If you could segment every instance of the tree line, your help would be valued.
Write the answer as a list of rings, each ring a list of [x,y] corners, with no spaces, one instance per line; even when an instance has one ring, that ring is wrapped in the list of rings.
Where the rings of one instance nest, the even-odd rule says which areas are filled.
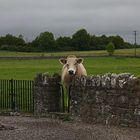
[[[30,52],[34,51],[38,52],[45,51],[49,52],[58,51],[75,51],[94,50],[105,50],[108,43],[109,44],[111,41],[114,45],[116,50],[117,49],[132,48],[133,46],[133,45],[129,43],[124,41],[124,39],[120,36],[119,35],[113,36],[108,36],[104,35],[98,36],[89,34],[86,30],[87,29],[80,29],[73,34],[72,37],[64,36],[63,37],[61,36],[55,39],[53,33],[49,32],[43,32],[38,35],[34,40],[30,42],[26,42],[23,37],[24,36],[20,35],[17,37],[10,34],[5,35],[0,37],[0,50],[19,51]]]

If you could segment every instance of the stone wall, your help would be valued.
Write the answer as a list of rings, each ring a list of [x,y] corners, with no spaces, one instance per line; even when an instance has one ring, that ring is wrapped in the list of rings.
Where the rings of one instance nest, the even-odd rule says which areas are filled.
[[[89,123],[99,123],[113,125],[119,125],[133,127],[139,127],[140,129],[140,77],[136,77],[128,73],[119,74],[115,74],[107,73],[109,74],[86,77],[76,77],[72,84],[70,95],[71,96],[70,107],[70,111],[73,116],[77,117],[83,121]]]
[[[34,111],[35,115],[42,116],[42,115],[46,115],[50,112],[60,112],[61,108],[61,89],[60,83],[61,79],[59,75],[50,76],[47,74],[38,74],[35,79],[34,82]]]

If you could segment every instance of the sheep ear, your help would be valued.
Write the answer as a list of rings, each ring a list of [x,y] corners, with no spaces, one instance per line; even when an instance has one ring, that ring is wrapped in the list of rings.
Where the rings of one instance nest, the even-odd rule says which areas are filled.
[[[80,64],[81,62],[82,64],[84,59],[82,58],[78,58],[77,60],[77,64],[78,62]]]
[[[68,61],[64,58],[60,58],[59,61],[61,64],[66,64],[67,62]]]

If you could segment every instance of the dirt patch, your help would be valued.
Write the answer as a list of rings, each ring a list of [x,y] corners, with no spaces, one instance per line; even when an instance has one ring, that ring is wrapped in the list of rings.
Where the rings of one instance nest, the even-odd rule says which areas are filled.
[[[18,128],[12,130],[0,131],[0,140],[31,140],[29,139],[38,140],[140,140],[140,130],[138,129],[129,128],[117,127],[110,126],[96,125],[85,124],[80,122],[67,122],[69,121],[64,122],[59,120],[44,118],[24,117],[17,116],[7,117],[0,116],[0,120],[2,124],[6,124],[7,126],[11,126],[14,128]]]

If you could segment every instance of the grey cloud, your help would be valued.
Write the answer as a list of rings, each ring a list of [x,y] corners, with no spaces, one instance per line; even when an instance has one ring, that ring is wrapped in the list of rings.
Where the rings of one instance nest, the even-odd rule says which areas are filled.
[[[11,33],[16,35],[21,34],[25,35],[27,38],[32,39],[36,36],[41,32],[45,31],[49,31],[54,33],[56,37],[60,35],[70,35],[80,28],[85,28],[92,34],[103,34],[114,35],[118,34],[122,36],[129,41],[133,41],[130,36],[133,34],[133,30],[139,30],[140,26],[140,20],[139,16],[140,10],[140,1],[138,0],[80,0],[25,0],[0,0],[0,34],[2,35],[7,33]]]

